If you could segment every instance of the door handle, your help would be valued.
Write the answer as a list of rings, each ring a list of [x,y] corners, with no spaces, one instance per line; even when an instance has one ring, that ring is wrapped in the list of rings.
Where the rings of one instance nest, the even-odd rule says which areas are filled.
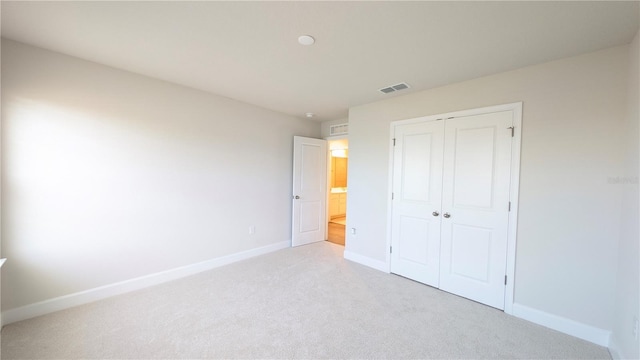
[[[449,218],[452,216],[448,213],[444,213],[443,216],[445,218]]]
[[[435,217],[439,216],[439,212],[435,211],[431,214]]]
[[[296,195],[295,194],[294,199],[300,199],[300,196]]]

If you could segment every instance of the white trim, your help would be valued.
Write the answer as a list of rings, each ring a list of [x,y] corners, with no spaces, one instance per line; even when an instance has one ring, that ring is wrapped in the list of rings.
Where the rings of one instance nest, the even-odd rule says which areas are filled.
[[[386,235],[387,239],[385,252],[386,272],[391,274],[391,254],[392,238],[393,228],[392,230],[393,203],[392,199],[394,186],[393,181],[395,140],[395,126],[396,122],[391,122],[390,134],[391,136],[389,143],[389,155],[390,153],[388,164],[388,188],[387,199],[388,203],[387,208],[387,233]]]
[[[62,310],[145,288],[192,275],[236,262],[290,247],[291,241],[287,240],[277,243],[232,254],[148,275],[71,294],[58,297],[1,312],[4,325]]]
[[[513,112],[513,119],[512,126],[514,126],[514,135],[512,143],[511,168],[510,191],[509,197],[511,205],[509,214],[508,227],[506,268],[507,282],[505,289],[504,312],[508,314],[513,314],[514,297],[515,287],[515,264],[516,258],[517,236],[518,213],[519,205],[519,192],[521,160],[522,119],[522,111],[523,103],[520,102],[507,105]]]
[[[505,289],[504,313],[513,314],[515,283],[515,267],[517,236],[517,225],[519,202],[519,190],[521,151],[523,102],[512,103],[440,114],[426,116],[403,120],[394,121],[390,122],[389,178],[388,199],[391,199],[393,188],[393,142],[395,126],[446,119],[453,117],[461,117],[506,111],[513,111],[513,117],[514,135],[512,145],[510,192],[511,210],[509,214],[509,225],[507,243],[507,262],[505,272],[508,280]],[[390,255],[388,250],[391,245],[392,208],[393,204],[389,200],[387,212],[387,227],[386,268],[385,272],[390,272]]]
[[[611,356],[613,360],[633,359],[629,356],[626,356],[623,352],[621,348],[619,347],[615,341],[613,336],[611,336],[609,343],[608,349]]]
[[[329,140],[327,140],[327,145],[326,149],[327,153],[326,167],[325,172],[326,176],[325,199],[325,220],[324,240],[328,241],[329,227],[329,223],[331,219],[330,214],[330,201],[331,191],[330,193],[331,185],[331,169],[332,163],[331,152],[329,144]],[[345,237],[346,240],[346,234]]]
[[[392,121],[390,125],[392,129],[395,125],[403,125],[428,121],[432,121],[445,119],[453,117],[464,117],[506,111],[513,111],[517,113],[519,108],[520,116],[522,112],[522,102],[514,102],[516,103],[511,103],[486,107],[470,109],[446,113],[423,116],[409,119]]]
[[[615,341],[612,336],[610,340],[609,346],[608,347],[609,353],[612,359],[615,360],[627,359],[629,357],[625,357],[620,350],[620,349],[615,342]]]
[[[608,347],[610,343],[610,331],[602,329],[585,324],[559,316],[552,314],[516,303],[513,303],[513,315],[519,318],[541,325],[566,334],[591,342],[601,346]]]
[[[384,272],[389,273],[388,268],[388,262],[378,260],[374,259],[364,256],[345,250],[344,253],[344,258],[346,259],[360,264]]]

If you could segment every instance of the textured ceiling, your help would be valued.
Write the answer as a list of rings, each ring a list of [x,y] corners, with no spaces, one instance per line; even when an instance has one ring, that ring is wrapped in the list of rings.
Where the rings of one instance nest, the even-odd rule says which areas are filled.
[[[309,111],[317,114],[315,120],[328,120],[346,117],[349,107],[407,93],[618,45],[629,43],[639,28],[639,2],[286,2],[1,2],[2,36],[11,39],[115,67],[188,86],[300,117]],[[380,94],[377,89],[404,81],[411,85],[410,89],[387,95]],[[316,44],[309,47],[299,45],[296,38],[304,33],[316,37]]]

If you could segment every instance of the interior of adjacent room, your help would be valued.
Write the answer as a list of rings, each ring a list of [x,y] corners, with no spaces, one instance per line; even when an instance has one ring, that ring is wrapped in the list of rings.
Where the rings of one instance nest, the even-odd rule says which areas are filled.
[[[328,167],[329,177],[329,185],[328,208],[329,218],[328,225],[327,240],[336,244],[345,246],[345,230],[347,222],[347,205],[348,171],[348,139],[329,140],[328,145],[330,160],[330,166]]]

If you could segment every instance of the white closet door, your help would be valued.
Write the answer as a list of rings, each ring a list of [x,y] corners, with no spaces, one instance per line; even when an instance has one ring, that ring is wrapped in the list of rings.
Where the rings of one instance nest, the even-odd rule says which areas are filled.
[[[394,154],[392,220],[392,237],[391,272],[424,283],[437,287],[439,278],[440,236],[440,215],[442,183],[442,170],[444,121],[430,121],[415,124],[397,125],[394,130],[395,143]]]
[[[445,127],[442,208],[442,224],[440,268],[440,289],[504,310],[505,277],[506,265],[512,132],[511,131],[513,111],[500,112],[464,117],[447,120]]]

